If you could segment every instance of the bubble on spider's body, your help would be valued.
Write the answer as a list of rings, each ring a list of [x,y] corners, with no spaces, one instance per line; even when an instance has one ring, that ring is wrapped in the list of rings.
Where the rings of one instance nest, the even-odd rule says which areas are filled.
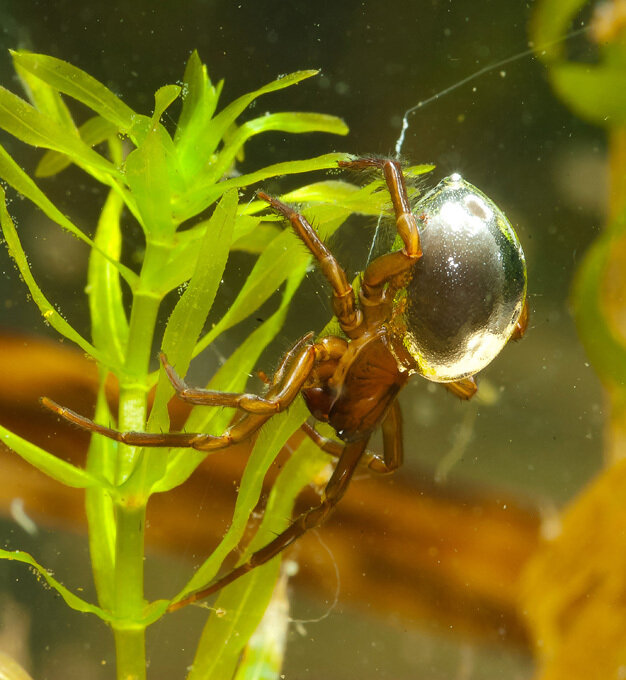
[[[400,293],[403,309],[399,320],[402,328],[404,345],[417,364],[416,371],[435,382],[450,382],[475,374],[493,360],[511,336],[522,311],[526,292],[526,269],[523,251],[515,233],[505,216],[488,197],[456,174],[444,180],[415,206],[415,213],[419,220],[423,255],[412,269],[410,282]]]

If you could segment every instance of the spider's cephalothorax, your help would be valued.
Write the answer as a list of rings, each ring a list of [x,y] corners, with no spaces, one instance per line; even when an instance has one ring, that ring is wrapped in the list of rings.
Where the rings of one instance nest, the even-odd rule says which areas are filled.
[[[456,174],[444,180],[411,210],[400,165],[393,160],[361,159],[339,163],[340,167],[382,169],[393,204],[398,235],[396,249],[373,260],[362,274],[358,300],[340,265],[303,216],[287,205],[261,192],[257,195],[287,219],[317,261],[332,288],[332,305],[344,337],[329,336],[314,342],[312,332],[303,338],[285,355],[264,396],[189,388],[161,354],[162,362],[179,398],[191,403],[240,408],[245,415],[220,436],[206,434],[119,432],[95,423],[44,398],[43,403],[64,418],[94,432],[136,446],[190,447],[205,451],[225,448],[250,437],[274,414],[287,408],[301,392],[314,418],[331,424],[341,442],[325,438],[307,423],[302,429],[325,451],[339,459],[319,505],[297,517],[290,526],[251,558],[207,587],[169,606],[172,611],[211,594],[273,557],[309,529],[319,525],[343,496],[359,462],[378,472],[390,472],[400,465],[403,457],[401,415],[396,395],[412,374],[419,373],[431,381],[440,382],[461,398],[470,398],[477,389],[472,376],[487,365],[511,338],[521,337],[527,324],[526,269],[520,243],[506,218],[491,200]],[[380,425],[383,435],[383,456],[377,456],[366,449],[372,431]]]

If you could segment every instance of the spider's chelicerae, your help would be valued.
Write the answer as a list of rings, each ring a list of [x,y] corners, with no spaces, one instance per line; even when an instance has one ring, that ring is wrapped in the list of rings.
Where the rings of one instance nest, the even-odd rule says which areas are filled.
[[[397,161],[366,158],[338,163],[342,167],[358,169],[375,167],[383,171],[392,202],[401,249],[379,256],[363,271],[358,300],[342,268],[303,216],[285,204],[259,191],[258,196],[286,218],[311,252],[332,287],[332,306],[344,336],[327,336],[315,342],[312,332],[300,340],[285,355],[264,396],[189,388],[161,354],[163,366],[180,399],[195,404],[240,408],[244,415],[220,436],[204,434],[119,432],[97,424],[44,398],[43,403],[62,417],[86,429],[132,446],[189,447],[205,451],[225,448],[250,437],[275,414],[287,408],[300,393],[315,419],[331,424],[340,442],[327,439],[306,423],[304,430],[322,449],[338,459],[319,505],[305,512],[271,542],[213,584],[170,605],[172,611],[211,594],[275,556],[305,532],[323,522],[343,495],[360,462],[376,472],[393,472],[403,459],[401,414],[396,395],[414,373],[441,384],[463,399],[470,399],[477,390],[473,376],[493,360],[509,339],[521,337],[527,325],[526,272],[523,252],[512,226],[493,202],[457,174],[445,179],[411,210],[400,165]],[[383,454],[380,458],[366,449],[371,434],[380,424],[383,436]]]

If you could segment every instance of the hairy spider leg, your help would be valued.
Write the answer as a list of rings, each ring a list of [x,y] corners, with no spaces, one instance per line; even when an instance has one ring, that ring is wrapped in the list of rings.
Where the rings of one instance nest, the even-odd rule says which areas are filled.
[[[239,408],[246,412],[263,415],[283,412],[294,400],[311,371],[320,350],[313,344],[301,346],[313,339],[313,332],[305,336],[287,353],[271,383],[276,388],[263,397],[249,393],[233,393],[197,388],[190,388],[169,363],[164,353],[160,353],[160,358],[167,375],[179,398],[186,402],[198,405],[207,405]]]
[[[374,472],[381,474],[391,473],[401,466],[403,461],[402,419],[400,406],[397,400],[393,400],[389,410],[382,423],[383,441],[383,457],[367,449],[362,453],[362,464]],[[321,435],[316,429],[305,422],[300,429],[325,452],[336,458],[340,458],[346,445]]]
[[[325,356],[326,350],[321,346],[310,344],[303,345],[302,341],[297,344],[301,349],[297,352],[290,351],[287,357],[295,355],[288,367],[284,367],[285,362],[280,363],[284,369],[279,380],[273,380],[273,384],[265,398],[255,401],[255,395],[224,393],[207,391],[211,398],[198,403],[239,407],[244,411],[246,406],[257,411],[248,411],[243,418],[220,435],[211,435],[203,433],[163,433],[123,432],[95,423],[91,420],[44,397],[40,400],[42,404],[66,420],[82,428],[102,435],[128,445],[155,447],[188,447],[203,451],[222,449],[245,440],[253,434],[275,413],[288,407],[295,398],[311,372],[317,356]],[[173,376],[182,382],[169,365],[168,378]],[[212,396],[225,394],[225,399],[221,400]],[[177,383],[173,381],[173,386],[177,390]],[[310,333],[304,340],[310,337]]]
[[[223,576],[211,585],[187,596],[169,606],[168,611],[172,612],[213,594],[255,568],[267,562],[280,553],[306,532],[322,524],[343,496],[367,446],[367,438],[346,445],[331,477],[325,488],[321,503],[317,506],[300,515],[291,525],[263,548],[252,554],[248,560]]]
[[[401,166],[397,161],[371,158],[364,158],[351,161],[340,161],[338,166],[347,168],[360,169],[371,167],[382,169],[394,209],[397,232],[403,241],[404,247],[398,251],[382,255],[370,263],[363,274],[360,292],[360,301],[366,327],[370,327],[382,322],[389,314],[393,297],[398,289],[406,284],[406,278],[411,268],[422,254],[417,220],[411,210]]]
[[[343,331],[352,339],[361,335],[362,313],[357,307],[354,292],[343,269],[306,219],[289,206],[259,190],[257,197],[268,202],[273,209],[289,220],[295,232],[317,260],[322,272],[330,284],[333,290],[333,310]]]

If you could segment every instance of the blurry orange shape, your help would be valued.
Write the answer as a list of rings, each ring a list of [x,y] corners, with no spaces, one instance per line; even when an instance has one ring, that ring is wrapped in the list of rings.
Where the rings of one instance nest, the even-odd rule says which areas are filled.
[[[575,501],[563,514],[559,534],[552,540],[546,541],[527,565],[522,581],[522,608],[528,620],[540,665],[538,680],[602,680],[626,678],[626,504],[626,460],[621,460],[603,472]]]

